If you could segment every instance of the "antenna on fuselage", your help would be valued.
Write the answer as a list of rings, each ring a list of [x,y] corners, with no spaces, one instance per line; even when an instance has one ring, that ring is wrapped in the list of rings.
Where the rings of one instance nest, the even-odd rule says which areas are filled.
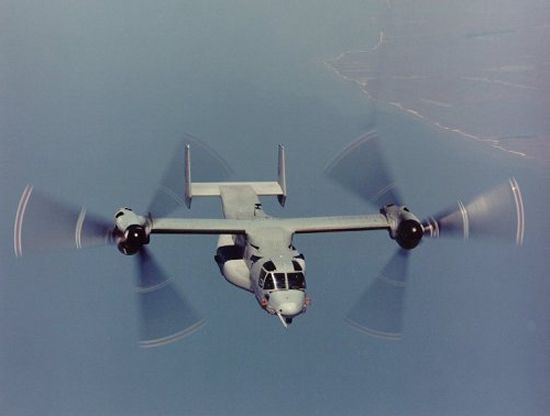
[[[280,312],[277,312],[277,315],[285,328],[288,328],[288,324],[285,318],[282,316]]]

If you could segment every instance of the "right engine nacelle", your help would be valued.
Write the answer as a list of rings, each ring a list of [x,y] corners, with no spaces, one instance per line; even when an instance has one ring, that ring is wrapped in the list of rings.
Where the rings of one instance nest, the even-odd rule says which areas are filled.
[[[144,245],[149,243],[150,228],[148,220],[144,217],[137,215],[129,208],[121,208],[115,215],[115,220],[116,226],[112,233],[120,252],[126,255],[132,255],[137,253]]]
[[[407,207],[403,206],[389,205],[381,209],[381,213],[385,215],[390,225],[390,237],[395,240],[403,248],[409,250],[415,248],[420,242],[423,236],[423,228],[417,217],[409,211]]]

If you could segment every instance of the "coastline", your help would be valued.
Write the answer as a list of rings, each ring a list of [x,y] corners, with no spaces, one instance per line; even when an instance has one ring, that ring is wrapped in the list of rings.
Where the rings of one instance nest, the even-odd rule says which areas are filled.
[[[516,158],[550,163],[550,121],[545,120],[544,109],[550,107],[550,81],[544,69],[550,65],[550,54],[533,41],[541,37],[547,26],[534,24],[528,27],[521,27],[510,21],[497,26],[486,17],[467,28],[450,28],[446,31],[441,30],[441,22],[412,23],[406,14],[394,4],[391,10],[394,27],[381,31],[371,48],[346,50],[334,58],[325,60],[324,65],[340,79],[354,83],[371,100],[382,104],[423,122],[440,131],[468,140],[475,141]]]

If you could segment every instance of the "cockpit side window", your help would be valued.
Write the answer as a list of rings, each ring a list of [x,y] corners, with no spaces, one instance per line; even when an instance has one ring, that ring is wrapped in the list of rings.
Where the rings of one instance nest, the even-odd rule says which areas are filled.
[[[292,273],[292,272],[287,274],[288,279],[289,289],[305,289],[306,287],[304,274],[300,272]]]
[[[259,276],[258,283],[259,286],[262,287],[264,286],[264,282],[266,275],[266,271],[262,269]]]
[[[276,269],[274,263],[271,261],[266,261],[268,262],[264,263],[263,267],[266,271],[271,272],[275,271]]]
[[[292,263],[295,271],[303,271],[302,267],[301,266],[296,260],[292,260]]]
[[[265,279],[263,283],[263,289],[266,290],[271,290],[275,289],[274,280],[273,281],[273,276],[271,273],[267,273],[269,274],[266,274]]]

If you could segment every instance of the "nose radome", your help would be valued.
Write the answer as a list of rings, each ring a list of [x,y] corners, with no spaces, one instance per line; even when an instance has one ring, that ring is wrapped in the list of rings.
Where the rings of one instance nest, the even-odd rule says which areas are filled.
[[[272,293],[270,300],[275,311],[285,316],[293,316],[298,314],[302,312],[304,307],[305,296],[304,292],[295,290],[286,290],[288,291],[283,291]]]
[[[303,304],[293,303],[295,302],[287,302],[289,303],[284,303],[280,305],[278,311],[284,316],[293,316],[298,314],[302,311],[303,307]]]

